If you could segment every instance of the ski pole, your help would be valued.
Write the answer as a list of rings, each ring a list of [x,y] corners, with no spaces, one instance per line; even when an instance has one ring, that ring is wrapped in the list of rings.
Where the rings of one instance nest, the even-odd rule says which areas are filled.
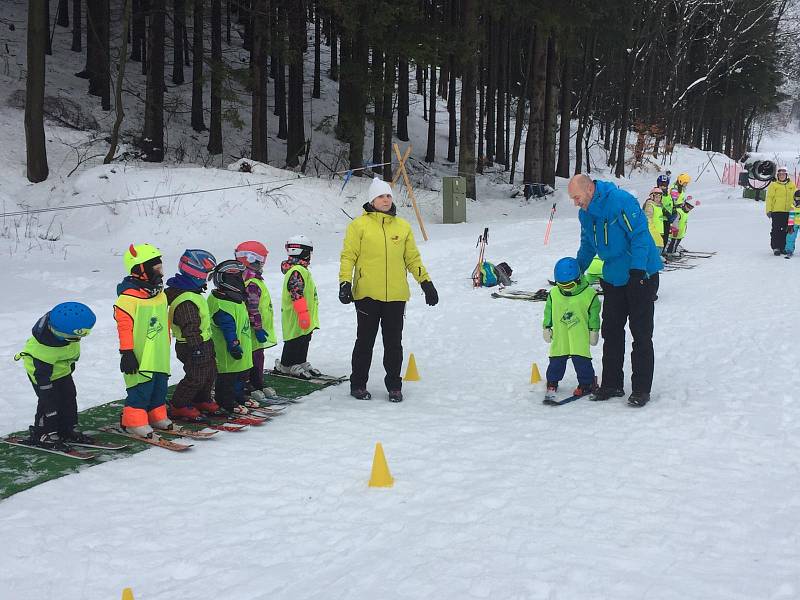
[[[544,245],[548,245],[553,220],[556,209],[556,204],[554,201],[551,211],[546,230],[544,238]]]

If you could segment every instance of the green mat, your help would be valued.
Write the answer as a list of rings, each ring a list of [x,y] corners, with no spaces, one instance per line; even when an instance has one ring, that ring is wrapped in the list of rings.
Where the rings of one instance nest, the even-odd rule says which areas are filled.
[[[122,450],[112,451],[97,449],[84,449],[89,452],[97,453],[97,458],[89,461],[81,461],[53,454],[45,453],[0,443],[0,500],[49,480],[65,476],[104,462],[121,459],[145,450],[164,451],[144,443],[114,435],[96,431],[99,427],[118,423],[124,401],[118,400],[87,409],[79,413],[79,429],[107,442],[127,443],[128,447]],[[274,388],[278,395],[291,398],[300,398],[326,386],[303,381],[266,376],[265,385]],[[15,434],[27,437],[28,431],[15,432]],[[167,397],[171,396],[174,386],[170,386]],[[31,411],[36,408],[32,404]]]

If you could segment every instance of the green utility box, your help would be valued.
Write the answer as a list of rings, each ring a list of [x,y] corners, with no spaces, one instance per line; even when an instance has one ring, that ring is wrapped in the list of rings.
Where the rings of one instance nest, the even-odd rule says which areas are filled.
[[[453,176],[449,177],[444,177],[442,190],[443,200],[443,223],[448,224],[462,223],[466,221],[466,178],[458,176]]]

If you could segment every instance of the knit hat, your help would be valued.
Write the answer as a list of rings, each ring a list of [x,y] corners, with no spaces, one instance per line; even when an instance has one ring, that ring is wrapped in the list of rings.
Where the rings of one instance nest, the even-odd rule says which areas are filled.
[[[380,177],[375,177],[372,181],[369,188],[368,193],[369,202],[371,202],[377,197],[386,194],[393,196],[392,189],[389,183],[385,182]]]

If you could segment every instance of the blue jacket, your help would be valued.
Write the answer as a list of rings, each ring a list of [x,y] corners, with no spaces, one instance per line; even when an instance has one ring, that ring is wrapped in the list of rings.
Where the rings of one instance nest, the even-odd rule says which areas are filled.
[[[595,181],[595,193],[586,210],[579,209],[579,219],[581,226],[581,243],[576,257],[582,272],[586,270],[596,254],[604,261],[603,270],[603,281],[616,286],[625,286],[628,282],[630,269],[644,270],[649,277],[664,268],[659,252],[648,229],[648,222],[635,197],[612,183],[603,181]]]

